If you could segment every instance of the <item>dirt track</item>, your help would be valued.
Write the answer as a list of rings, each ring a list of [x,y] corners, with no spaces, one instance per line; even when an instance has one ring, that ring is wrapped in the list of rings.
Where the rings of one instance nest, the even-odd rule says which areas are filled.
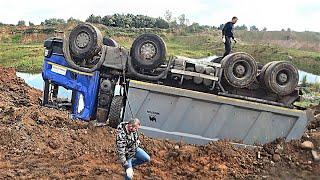
[[[115,149],[115,131],[107,127],[94,127],[89,123],[69,120],[67,112],[39,106],[39,99],[41,92],[27,86],[22,79],[16,77],[14,69],[5,69],[0,67],[0,178],[55,178],[122,179],[123,171],[117,160]],[[314,161],[310,150],[305,150],[300,147],[301,142],[307,139],[313,142],[318,153],[320,153],[320,132],[319,128],[320,116],[310,125],[310,129],[302,139],[288,143],[278,140],[259,149],[243,149],[234,147],[226,141],[214,142],[204,146],[198,146],[175,143],[170,141],[153,139],[142,136],[142,142],[144,147],[151,156],[151,163],[137,168],[135,172],[135,179],[210,179],[233,178],[272,178],[279,177],[316,179],[320,177],[320,162]],[[320,107],[317,107],[318,111],[320,114]]]

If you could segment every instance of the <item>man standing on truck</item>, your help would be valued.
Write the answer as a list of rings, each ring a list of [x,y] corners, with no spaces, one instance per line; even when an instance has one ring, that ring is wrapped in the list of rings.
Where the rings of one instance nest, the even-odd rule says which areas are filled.
[[[228,55],[229,54],[230,54],[232,46],[231,48],[231,37],[235,43],[237,42],[235,38],[234,37],[233,31],[234,27],[234,23],[235,25],[236,23],[238,19],[238,18],[234,16],[231,21],[226,23],[224,26],[222,30],[222,40],[225,45],[225,52],[223,56],[224,57]]]
[[[129,122],[123,122],[118,125],[116,138],[117,150],[119,157],[120,160],[126,172],[125,179],[132,179],[133,177],[133,167],[137,166],[150,161],[150,157],[143,149],[139,147],[140,143],[139,137],[138,130],[140,127],[140,120],[136,118],[132,118]]]

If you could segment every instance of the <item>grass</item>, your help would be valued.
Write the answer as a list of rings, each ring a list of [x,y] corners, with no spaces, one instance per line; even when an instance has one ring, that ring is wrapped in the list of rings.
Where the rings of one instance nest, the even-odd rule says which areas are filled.
[[[25,72],[29,72],[33,73],[40,72],[43,61],[43,45],[41,44],[31,44],[11,43],[0,43],[0,65],[4,66],[5,67],[13,67],[18,71]]]
[[[243,51],[252,55],[258,62],[265,63],[272,61],[293,59],[291,61],[300,69],[315,74],[320,74],[320,52],[308,51],[289,48],[284,48],[269,44],[262,43],[241,42],[233,45],[233,52]],[[172,33],[160,33],[166,43],[169,56],[174,55],[186,56],[193,58],[199,58],[214,55],[222,55],[224,51],[224,46],[220,40],[220,35],[213,33],[204,33],[179,35],[175,35]],[[42,43],[26,44],[19,42],[20,36],[15,36],[13,41],[5,43],[0,43],[0,65],[7,67],[15,67],[18,71],[29,72],[40,72],[43,60],[43,50]],[[122,46],[129,49],[130,48],[135,36],[114,35],[113,38]]]
[[[306,88],[302,88],[303,94],[301,100],[299,102],[295,102],[294,105],[305,108],[312,106],[314,106],[320,104],[320,94],[319,90],[312,89]]]

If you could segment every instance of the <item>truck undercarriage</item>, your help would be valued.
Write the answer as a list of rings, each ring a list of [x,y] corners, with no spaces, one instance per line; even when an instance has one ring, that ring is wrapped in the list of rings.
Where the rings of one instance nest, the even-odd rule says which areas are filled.
[[[166,57],[166,46],[162,38],[154,34],[143,34],[136,38],[129,50],[119,46],[115,41],[109,38],[102,38],[101,32],[94,26],[86,23],[76,26],[64,39],[50,38],[45,42],[45,57],[42,75],[45,82],[43,105],[52,105],[57,98],[57,92],[59,86],[72,90],[72,96],[71,101],[73,118],[87,121],[95,119],[101,123],[108,121],[110,126],[115,127],[123,120],[127,120],[133,117],[139,117],[147,127],[156,129],[148,130],[154,135],[175,134],[169,137],[189,137],[193,135],[211,140],[219,138],[238,139],[250,144],[257,143],[265,143],[280,137],[291,139],[298,138],[303,134],[308,118],[305,111],[294,110],[294,102],[299,100],[300,92],[298,85],[298,69],[288,61],[274,61],[262,66],[249,54],[242,52],[233,53],[225,57],[211,57],[203,59],[194,59],[178,56]],[[228,129],[232,129],[238,127],[245,127],[237,133],[227,133]],[[199,116],[186,115],[188,111]],[[163,106],[170,107],[175,110],[169,111]],[[143,86],[137,86],[138,82],[144,82]],[[115,97],[116,86],[120,89]],[[266,132],[258,130],[262,128],[267,128]],[[223,122],[216,121],[221,118]],[[182,112],[186,113],[177,117]],[[183,125],[177,125],[178,121]],[[195,96],[199,95],[200,100]],[[229,116],[230,112],[234,116]],[[246,114],[251,117],[246,118]],[[167,133],[158,133],[162,131]]]

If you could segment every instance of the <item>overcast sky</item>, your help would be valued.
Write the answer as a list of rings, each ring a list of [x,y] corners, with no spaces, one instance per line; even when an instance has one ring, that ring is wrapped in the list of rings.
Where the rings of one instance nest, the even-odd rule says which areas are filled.
[[[78,19],[85,20],[91,14],[103,16],[118,13],[127,13],[148,15],[154,17],[164,17],[165,11],[168,10],[172,11],[173,16],[177,17],[181,14],[185,14],[192,24],[192,22],[198,22],[203,25],[217,26],[230,20],[233,15],[239,17],[238,25],[246,24],[248,26],[255,25],[260,28],[266,27],[270,30],[278,30],[290,28],[297,31],[303,31],[307,30],[320,32],[320,0],[228,0],[54,0],[50,1],[28,0],[0,0],[0,22],[4,23],[17,24],[18,20],[30,21],[36,24],[38,24],[48,18],[60,18],[67,19],[71,16]]]

